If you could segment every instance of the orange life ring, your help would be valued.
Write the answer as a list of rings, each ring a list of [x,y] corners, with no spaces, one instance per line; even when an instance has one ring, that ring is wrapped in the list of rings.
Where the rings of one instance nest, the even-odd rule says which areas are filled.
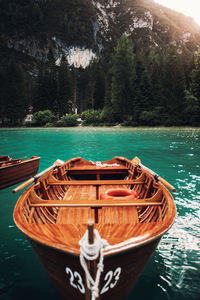
[[[103,200],[133,200],[138,198],[139,197],[139,193],[134,190],[128,189],[110,189],[105,192],[100,194],[100,199]]]

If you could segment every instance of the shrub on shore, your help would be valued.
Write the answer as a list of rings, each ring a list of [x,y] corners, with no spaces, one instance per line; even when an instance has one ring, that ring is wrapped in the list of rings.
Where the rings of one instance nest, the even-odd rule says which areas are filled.
[[[83,120],[83,125],[87,126],[90,125],[97,126],[101,124],[103,125],[102,123],[101,110],[97,110],[89,109],[90,110],[83,111],[81,115],[81,119]]]
[[[74,127],[78,125],[79,124],[78,119],[78,115],[74,114],[65,114],[67,115],[63,115],[60,120],[56,122],[56,126],[61,127]]]
[[[45,110],[43,111],[39,111],[34,113],[33,116],[32,125],[35,126],[44,126],[48,123],[53,123],[55,120],[55,115],[49,110]]]

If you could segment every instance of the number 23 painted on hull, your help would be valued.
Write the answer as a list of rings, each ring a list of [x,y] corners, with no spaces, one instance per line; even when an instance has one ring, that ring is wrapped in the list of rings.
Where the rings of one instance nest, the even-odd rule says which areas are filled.
[[[100,294],[104,294],[105,293],[111,288],[111,289],[115,287],[119,279],[120,279],[121,269],[119,266],[118,268],[116,268],[114,272],[111,270],[107,272],[104,278],[105,283],[100,292]],[[82,294],[85,294],[85,287],[81,276],[77,271],[73,271],[68,267],[66,267],[66,272],[69,276],[69,283],[70,283],[72,287],[79,290]]]

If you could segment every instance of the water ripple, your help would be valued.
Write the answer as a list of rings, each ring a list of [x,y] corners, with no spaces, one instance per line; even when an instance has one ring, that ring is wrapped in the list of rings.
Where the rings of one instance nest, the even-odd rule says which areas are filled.
[[[193,216],[188,214],[184,217],[178,217],[175,223],[169,232],[163,238],[158,248],[160,258],[163,262],[165,266],[165,272],[160,276],[162,284],[161,285],[165,286],[166,282],[169,288],[168,291],[170,290],[174,293],[178,293],[187,299],[195,297],[200,296],[199,288],[198,288],[200,281],[200,268],[199,270],[200,263],[199,259],[200,255],[200,227],[199,218]],[[194,278],[196,281],[195,283]]]
[[[200,129],[187,128],[183,129],[178,128],[128,129],[113,128],[109,129],[100,128],[48,129],[0,129],[1,137],[0,152],[7,153],[12,157],[17,157],[37,155],[41,157],[40,171],[46,168],[58,158],[65,160],[78,156],[91,160],[107,160],[117,155],[131,159],[135,156],[139,156],[142,162],[175,186],[177,190],[174,196],[177,208],[177,215],[175,223],[167,234],[163,238],[150,263],[150,267],[142,277],[141,287],[130,295],[130,299],[173,300],[200,300],[200,294],[200,176]],[[13,225],[12,218],[12,208],[18,197],[11,193],[11,189],[1,190],[1,208],[5,213],[1,215],[0,226],[2,232],[0,248],[1,265],[0,270],[0,295],[2,287],[4,300],[21,299],[27,292],[23,285],[31,281],[33,286],[37,286],[39,281],[47,294],[49,286],[42,277],[42,273],[35,261],[28,243]],[[16,284],[20,277],[22,286],[15,289],[14,298],[10,297],[7,283]],[[49,298],[37,292],[37,299],[44,299]],[[31,271],[35,268],[37,274],[35,278]],[[50,299],[55,300],[54,294]]]

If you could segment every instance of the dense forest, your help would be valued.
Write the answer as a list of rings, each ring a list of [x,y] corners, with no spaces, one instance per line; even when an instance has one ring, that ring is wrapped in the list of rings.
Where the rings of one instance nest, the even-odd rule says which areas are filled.
[[[147,39],[147,28],[141,32],[139,36],[128,34],[124,26],[127,16],[120,15],[120,30],[116,31],[116,27],[112,23],[112,34],[115,38],[110,42],[104,37],[103,50],[99,51],[99,44],[95,42],[92,25],[95,21],[95,9],[91,1],[75,1],[69,7],[70,1],[58,1],[42,0],[34,1],[0,0],[1,8],[1,40],[7,40],[12,37],[27,39],[33,38],[43,41],[42,47],[46,58],[31,57],[22,51],[7,47],[5,41],[0,50],[1,63],[0,68],[0,118],[2,126],[12,126],[21,125],[31,106],[34,113],[41,111],[50,111],[52,115],[46,123],[62,125],[66,114],[72,116],[76,112],[90,123],[97,125],[103,124],[110,125],[121,123],[128,126],[136,126],[147,125],[152,126],[163,125],[167,126],[182,125],[200,126],[200,52],[197,45],[190,43],[180,49],[180,45],[167,41],[177,34],[177,24],[174,31],[168,31],[166,36],[160,35],[160,45],[165,43],[165,47],[158,46],[153,47]],[[69,66],[65,51],[61,52],[59,65],[57,62],[58,56],[53,44],[49,42],[48,37],[50,33],[57,36],[67,44],[79,46],[86,46],[96,51],[97,55],[86,68]],[[121,6],[130,5],[130,1],[120,1]],[[101,31],[96,39],[103,39],[103,35]],[[141,1],[152,5],[152,1]],[[126,11],[123,6],[116,9]]]

